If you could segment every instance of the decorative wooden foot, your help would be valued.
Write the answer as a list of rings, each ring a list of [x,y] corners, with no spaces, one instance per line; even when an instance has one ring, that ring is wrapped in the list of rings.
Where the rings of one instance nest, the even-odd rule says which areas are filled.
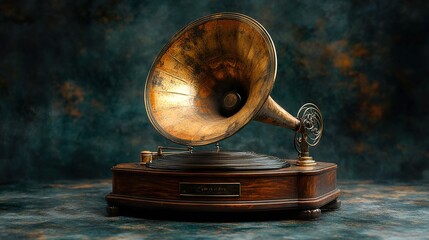
[[[304,220],[311,220],[319,218],[321,215],[321,210],[319,209],[313,209],[309,210],[300,210],[298,213],[298,218]]]
[[[337,199],[334,200],[320,208],[323,210],[326,211],[330,211],[335,210],[341,207],[341,201]]]
[[[120,209],[118,207],[114,206],[107,206],[106,209],[107,215],[110,217],[115,217],[120,215]]]

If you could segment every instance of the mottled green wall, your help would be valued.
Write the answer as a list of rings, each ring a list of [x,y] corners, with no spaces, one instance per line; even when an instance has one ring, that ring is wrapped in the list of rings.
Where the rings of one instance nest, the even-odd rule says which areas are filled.
[[[24,179],[92,178],[110,176],[110,166],[118,162],[137,161],[140,150],[171,144],[155,131],[148,120],[143,103],[143,90],[148,69],[158,52],[174,33],[192,20],[214,12],[235,11],[249,15],[264,25],[275,42],[278,56],[278,73],[272,97],[294,115],[303,103],[311,101],[320,106],[324,115],[326,131],[319,146],[312,151],[315,159],[339,163],[339,178],[397,179],[406,180],[429,179],[428,118],[429,9],[427,1],[234,1],[202,1],[0,1],[0,182]],[[221,143],[224,148],[248,150],[284,157],[296,157],[293,147],[293,132],[253,121],[234,136]]]

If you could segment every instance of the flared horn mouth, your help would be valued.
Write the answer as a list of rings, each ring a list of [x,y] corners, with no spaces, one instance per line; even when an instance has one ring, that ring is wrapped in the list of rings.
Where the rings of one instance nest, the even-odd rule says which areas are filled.
[[[164,47],[155,60],[147,77],[144,95],[147,114],[154,127],[164,136],[174,142],[181,144],[194,146],[210,144],[226,138],[234,134],[256,116],[270,95],[276,77],[277,61],[274,43],[266,30],[255,20],[242,14],[234,13],[218,13],[201,18],[189,24],[175,35]]]

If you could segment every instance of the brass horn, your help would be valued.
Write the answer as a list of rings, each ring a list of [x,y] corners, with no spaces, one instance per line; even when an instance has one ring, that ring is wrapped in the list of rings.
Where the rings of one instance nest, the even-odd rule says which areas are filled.
[[[147,78],[144,92],[146,111],[153,126],[165,137],[176,143],[189,146],[197,146],[211,144],[231,136],[247,124],[252,119],[291,129],[295,131],[302,130],[300,119],[294,117],[276,103],[270,96],[275,81],[277,68],[277,58],[274,43],[265,28],[255,20],[242,14],[234,13],[218,13],[201,18],[191,23],[174,35],[170,41],[164,46],[152,65]]]

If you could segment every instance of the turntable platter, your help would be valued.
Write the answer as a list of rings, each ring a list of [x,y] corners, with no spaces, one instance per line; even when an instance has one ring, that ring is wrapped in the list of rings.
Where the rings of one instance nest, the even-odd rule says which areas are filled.
[[[215,171],[220,170],[225,171],[248,170],[265,170],[285,168],[290,166],[289,163],[276,157],[250,152],[223,152],[202,151],[198,152],[190,152],[166,155],[158,157],[151,162],[147,162],[147,167],[156,169],[171,170],[188,170],[211,171]]]

